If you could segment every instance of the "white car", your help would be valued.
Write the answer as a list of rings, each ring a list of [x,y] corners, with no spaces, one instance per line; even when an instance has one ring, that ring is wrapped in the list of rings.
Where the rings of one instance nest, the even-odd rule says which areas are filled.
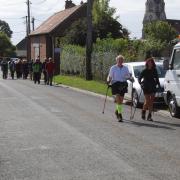
[[[125,94],[125,99],[131,100],[133,102],[133,106],[135,107],[143,103],[144,101],[144,95],[141,87],[138,81],[138,78],[140,74],[145,67],[145,62],[130,62],[128,63],[124,63],[124,65],[128,67],[129,71],[134,79],[134,81],[132,85],[132,82],[128,80],[128,93]],[[158,73],[160,83],[161,87],[158,91],[155,96],[156,96],[155,102],[159,102],[164,103],[163,93],[164,89],[164,79],[166,71],[164,70],[163,66],[163,62],[156,62],[156,66]],[[131,86],[133,85],[133,87]]]

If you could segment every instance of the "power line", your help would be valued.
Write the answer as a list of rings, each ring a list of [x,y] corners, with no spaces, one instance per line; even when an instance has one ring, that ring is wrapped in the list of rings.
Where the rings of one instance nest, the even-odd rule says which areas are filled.
[[[3,2],[3,6],[13,6],[24,3],[24,1],[20,2],[14,3],[6,3],[8,4],[4,3]]]
[[[21,31],[17,32],[13,32],[14,34],[17,33],[25,33],[27,31]]]
[[[19,20],[23,18],[11,18],[1,17],[0,19],[2,19],[13,20],[17,20],[18,19]]]
[[[34,3],[33,1],[33,4],[38,5],[40,5],[46,2],[48,0],[43,0],[38,3]]]
[[[35,19],[35,20],[40,22],[44,22],[44,20],[40,20],[36,18]]]
[[[49,5],[50,7],[42,11],[46,11],[47,12],[51,10],[52,12],[53,10],[53,9],[57,8],[57,4],[59,3],[59,0],[55,0],[57,1],[55,2],[51,5]],[[33,9],[37,9],[38,11],[42,8],[36,7],[38,6],[33,6],[33,5],[32,3]],[[53,7],[53,8],[52,9],[52,7]]]

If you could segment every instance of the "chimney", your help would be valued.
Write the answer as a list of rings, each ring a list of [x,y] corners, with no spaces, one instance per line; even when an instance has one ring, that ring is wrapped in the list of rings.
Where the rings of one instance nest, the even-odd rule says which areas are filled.
[[[65,9],[71,8],[75,6],[75,4],[71,1],[73,0],[66,0],[65,3]]]

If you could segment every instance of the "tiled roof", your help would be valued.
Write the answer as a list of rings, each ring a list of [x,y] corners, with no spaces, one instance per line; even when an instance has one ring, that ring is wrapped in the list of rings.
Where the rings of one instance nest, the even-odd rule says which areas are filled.
[[[30,36],[31,35],[46,34],[49,33],[57,27],[65,20],[71,15],[79,9],[82,5],[77,5],[79,6],[75,6],[71,8],[67,9],[64,10],[56,13],[50,17],[45,21],[36,29],[32,32],[31,32]]]
[[[27,43],[27,39],[25,38],[21,40],[16,46],[17,49],[20,50],[26,50],[27,48],[26,49]]]

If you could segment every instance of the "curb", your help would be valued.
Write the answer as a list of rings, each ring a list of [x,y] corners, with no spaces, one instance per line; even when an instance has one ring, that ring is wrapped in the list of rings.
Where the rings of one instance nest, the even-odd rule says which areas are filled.
[[[77,88],[66,85],[60,84],[56,84],[56,86],[59,86],[64,88],[68,88],[75,91],[80,92],[84,94],[86,94],[91,95],[96,97],[105,98],[105,95],[98,94],[87,90],[84,90]],[[164,110],[158,110],[158,111],[153,113],[163,116],[172,118],[169,112]],[[107,96],[107,100],[114,102],[112,101],[114,101],[113,97],[111,97]]]

